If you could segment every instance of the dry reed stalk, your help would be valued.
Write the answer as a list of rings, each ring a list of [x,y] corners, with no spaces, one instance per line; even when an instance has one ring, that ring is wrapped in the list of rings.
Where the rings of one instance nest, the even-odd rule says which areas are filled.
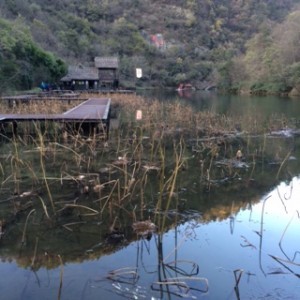
[[[60,147],[69,151],[73,153],[77,159],[81,160],[81,156],[83,155],[77,153],[77,152],[70,147],[68,147],[59,143],[53,143],[57,146]]]
[[[110,193],[107,197],[107,199],[102,208],[100,212],[101,214],[103,213],[106,206],[111,198],[112,195],[116,187],[118,187],[118,191],[119,189],[119,178],[118,180],[112,181],[110,182],[114,182],[114,184],[110,192]],[[120,200],[119,201],[120,203]],[[101,204],[101,201],[100,202]]]
[[[253,176],[256,166],[255,154],[254,156],[253,154],[252,159],[252,167],[251,171],[249,175],[249,181],[252,180]]]
[[[23,246],[26,242],[26,234],[28,222],[30,215],[36,211],[35,209],[32,209],[28,214],[26,218],[26,219],[23,231],[21,243]]]
[[[134,284],[138,281],[139,277],[138,273],[136,268],[126,267],[124,268],[111,271],[110,271],[106,277],[111,280],[118,282],[130,284]]]
[[[47,206],[46,206],[44,201],[43,200],[40,196],[37,196],[40,200],[41,201],[43,210],[47,218],[47,219],[51,221],[51,219],[48,213]]]
[[[263,271],[262,262],[262,250],[263,238],[263,234],[264,230],[263,229],[264,221],[264,217],[266,201],[272,196],[270,195],[264,199],[263,202],[261,214],[260,227],[259,238],[260,236],[259,251],[259,262],[260,268],[265,276],[266,276],[266,274],[264,270]]]
[[[0,163],[0,170],[2,174],[3,177],[5,175],[3,166],[1,162]]]
[[[288,259],[283,259],[274,255],[270,255],[269,253],[269,256],[278,262],[282,264],[284,263],[293,265],[299,267],[300,267],[300,263],[297,263]],[[300,274],[296,274],[299,275],[296,277],[300,278]]]
[[[90,215],[98,215],[99,213],[100,212],[87,206],[75,204],[67,204],[63,207],[66,208],[80,208],[93,212],[93,214],[87,214]],[[87,215],[82,215],[85,216]]]
[[[157,211],[158,213],[161,209],[162,205],[163,193],[164,189],[165,171],[165,157],[164,153],[165,153],[163,148],[160,148],[160,152],[159,150],[160,155],[161,167],[161,171],[159,177],[159,194],[157,202],[155,208],[155,212],[156,212],[155,216],[154,223],[158,225],[159,229],[161,224],[160,225],[161,220],[159,217],[157,222],[156,217],[157,215],[158,217]]]
[[[183,287],[185,290],[184,296],[185,294],[186,296],[190,289],[191,290],[197,291],[203,293],[207,293],[209,290],[209,286],[208,279],[203,277],[194,277],[182,276],[184,277],[165,278],[164,281],[158,281],[153,283],[152,286],[153,289],[156,290],[154,287],[155,285],[162,286],[174,286],[178,287],[180,291],[181,291]],[[201,288],[190,287],[187,283],[189,281],[203,282],[205,285],[203,289]]]
[[[164,259],[164,264],[166,264],[166,260],[174,253],[176,253],[181,246],[182,246],[186,239],[185,235],[181,240],[178,245],[177,244],[175,248],[174,246],[174,248]]]
[[[289,221],[282,234],[280,239],[279,244],[280,249],[282,249],[282,241],[285,235],[288,228],[292,222],[294,218],[294,214]],[[285,255],[286,255],[284,251],[282,251]]]
[[[184,260],[177,260],[166,263],[164,263],[164,266],[175,272],[176,274],[180,274],[184,276],[189,277],[196,276],[199,272],[199,265],[196,263],[192,261]],[[185,271],[185,270],[178,267],[179,263],[183,263],[191,265],[192,269],[189,273]]]
[[[169,179],[169,180],[166,181],[165,185],[167,188],[169,194],[167,202],[165,209],[167,212],[169,208],[171,203],[171,200],[175,190],[177,178],[179,171],[184,163],[183,156],[184,149],[182,140],[181,139],[178,146],[179,148],[179,153],[177,153],[176,148],[177,148],[174,144],[175,165],[174,169]],[[162,221],[162,229],[164,229],[166,220],[166,214],[165,214]]]
[[[13,139],[13,143],[14,153],[11,157],[11,158],[10,162],[13,176],[13,180],[15,185],[15,189],[14,194],[20,194],[20,190],[19,179],[18,179],[20,176],[20,166],[24,165],[23,164],[23,160],[20,159],[18,147],[17,147],[18,145],[15,139]]]
[[[10,175],[5,179],[1,182],[1,186],[4,186],[10,179],[14,177],[12,173],[11,175]]]
[[[285,163],[286,163],[290,156],[292,151],[290,150],[287,154],[283,161],[281,162],[280,166],[276,175],[276,179],[278,179],[280,173]]]
[[[243,269],[236,269],[238,270],[234,270],[235,282],[235,287],[238,287],[240,280],[244,271]]]
[[[236,294],[237,300],[238,300],[242,299],[240,298],[239,285],[240,280],[242,275],[244,271],[245,270],[239,269],[235,270],[234,271],[235,281],[235,285],[234,289]]]
[[[32,175],[32,179],[34,184],[37,184],[39,181],[39,179],[37,175],[34,170],[33,166],[31,166],[29,162],[24,162],[25,165],[29,171]]]
[[[43,180],[45,184],[49,199],[50,202],[52,207],[53,212],[54,216],[56,214],[55,209],[55,207],[54,203],[48,182],[46,174],[45,163],[44,164],[45,148],[44,139],[42,134],[40,130],[38,128],[36,124],[37,123],[33,123],[35,124],[37,133],[39,138],[40,150],[40,164],[42,171],[43,176]]]
[[[34,266],[37,252],[39,238],[37,237],[36,236],[36,241],[35,245],[34,252],[31,264],[31,268],[35,267]]]
[[[62,289],[63,285],[63,279],[64,269],[64,265],[62,259],[60,255],[58,255],[59,260],[61,268],[60,273],[60,283],[58,293],[58,300],[62,299],[61,298]]]
[[[82,221],[78,222],[73,222],[62,225],[62,227],[63,227],[69,231],[73,232],[73,228],[72,230],[69,226],[84,224],[86,224],[86,222]]]
[[[140,181],[140,210],[141,214],[140,216],[141,220],[144,219],[143,213],[145,205],[144,197],[145,193],[144,192],[147,184],[148,178],[147,174],[148,170],[146,169]],[[134,213],[134,221],[136,221],[136,216]]]

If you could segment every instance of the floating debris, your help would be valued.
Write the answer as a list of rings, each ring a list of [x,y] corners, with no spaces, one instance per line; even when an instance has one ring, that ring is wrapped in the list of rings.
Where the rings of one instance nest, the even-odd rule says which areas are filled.
[[[242,150],[238,150],[236,154],[236,158],[237,160],[241,160],[243,156],[242,152],[240,151]]]
[[[99,171],[99,172],[103,174],[104,173],[109,173],[111,170],[111,168],[107,167],[102,167],[104,168],[100,168]]]
[[[111,271],[108,273],[107,278],[108,279],[122,283],[135,284],[139,278],[139,276],[136,268],[128,267],[124,267],[126,268],[123,268]]]
[[[81,181],[82,180],[85,178],[85,175],[78,175],[77,180]]]
[[[142,236],[147,236],[151,235],[156,231],[157,227],[156,225],[149,220],[145,220],[147,221],[142,221],[136,222],[132,224],[133,229],[136,234]]]
[[[20,195],[21,198],[26,197],[32,196],[35,195],[33,191],[26,191],[28,192],[24,192],[21,194]]]
[[[126,157],[126,155],[122,156],[119,156],[117,160],[116,160],[112,163],[113,165],[122,166],[129,164],[129,161]]]
[[[144,165],[143,168],[147,170],[145,171],[159,171],[160,169],[160,167],[153,165],[149,165],[151,164],[147,165]]]
[[[98,184],[93,187],[93,191],[96,193],[98,193],[102,190],[104,189],[104,185]]]
[[[126,299],[147,299],[148,297],[147,291],[144,287],[138,286],[127,287],[122,285],[118,282],[119,283],[113,283],[112,285],[116,293]]]
[[[89,192],[89,186],[88,185],[84,185],[84,187],[83,185],[80,191],[82,194],[88,194]]]
[[[151,286],[152,290],[163,292],[169,294],[167,295],[172,294],[180,297],[185,298],[197,299],[197,297],[191,293],[192,291],[197,292],[203,294],[203,293],[207,293],[209,290],[209,286],[208,281],[206,278],[198,277],[176,277],[174,278],[166,278],[165,280],[157,282],[154,282]],[[197,288],[192,285],[195,282],[199,283]],[[164,286],[167,289],[163,289]]]
[[[300,135],[300,131],[298,128],[297,130],[295,129],[288,128],[284,129],[275,131],[272,131],[266,136],[271,137],[277,137],[290,138],[295,136],[299,136]]]
[[[235,168],[240,169],[246,169],[250,167],[249,164],[238,159],[222,159],[224,160],[217,161],[215,162],[216,166],[223,166]]]

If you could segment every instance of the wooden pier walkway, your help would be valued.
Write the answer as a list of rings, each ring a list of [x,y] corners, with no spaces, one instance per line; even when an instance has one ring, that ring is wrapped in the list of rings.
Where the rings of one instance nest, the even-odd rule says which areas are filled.
[[[1,101],[5,101],[11,106],[15,105],[20,104],[30,103],[32,101],[47,100],[55,100],[68,101],[69,104],[72,100],[76,100],[81,99],[80,93],[76,93],[72,91],[68,91],[66,90],[62,91],[58,90],[59,91],[53,90],[53,91],[37,93],[26,94],[24,95],[20,95],[4,96],[0,98]]]
[[[64,123],[69,124],[86,124],[96,126],[100,123],[105,127],[107,136],[108,136],[110,120],[110,109],[111,99],[107,98],[90,98],[77,106],[61,114],[0,114],[0,125],[7,123],[13,123],[16,127],[18,122],[43,121],[51,121]]]

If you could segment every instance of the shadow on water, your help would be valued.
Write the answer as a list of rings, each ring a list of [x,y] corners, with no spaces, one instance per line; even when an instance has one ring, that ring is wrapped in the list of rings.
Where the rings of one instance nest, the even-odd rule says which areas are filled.
[[[0,148],[2,181],[0,203],[1,207],[0,272],[5,275],[0,282],[1,292],[6,299],[103,299],[266,299],[297,299],[300,294],[299,282],[300,270],[298,234],[300,227],[299,220],[300,156],[298,132],[283,131],[246,139],[234,139],[226,151],[213,152],[210,161],[204,161],[203,144],[210,140],[191,140],[187,142],[180,174],[176,174],[176,188],[172,189],[172,181],[175,177],[174,154],[166,155],[164,175],[155,165],[142,160],[140,170],[132,161],[128,162],[124,153],[114,162],[109,151],[93,154],[97,164],[83,170],[81,161],[89,162],[87,146],[80,145],[82,156],[66,145],[62,148],[50,143],[43,151],[28,145],[15,151],[12,145],[3,143]],[[232,104],[231,113],[242,104],[235,99],[228,98],[223,106],[213,100],[203,99],[202,108],[214,109],[220,112]],[[46,162],[47,178],[41,166],[38,174],[30,174],[34,164],[40,166],[41,154]],[[51,205],[44,206],[46,199],[51,203],[47,189],[55,201],[55,215],[51,210]],[[160,188],[160,180],[165,180],[164,185],[169,187],[171,191]],[[244,153],[242,158],[236,156],[238,148]],[[137,180],[147,183],[139,188]],[[27,190],[15,190],[25,185]],[[114,191],[116,199],[111,197],[110,191]],[[176,150],[179,158],[181,154],[178,146]],[[120,183],[121,175],[126,178]],[[25,165],[27,172],[21,172]],[[12,170],[11,177],[6,175]]]

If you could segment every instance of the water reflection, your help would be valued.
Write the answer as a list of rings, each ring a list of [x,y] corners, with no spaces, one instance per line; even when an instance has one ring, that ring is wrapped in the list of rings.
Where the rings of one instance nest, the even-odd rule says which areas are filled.
[[[131,245],[137,249],[138,255],[136,268],[143,279],[148,278],[150,282],[155,282],[157,278],[157,273],[170,276],[172,270],[163,270],[163,267],[168,268],[166,261],[177,261],[177,271],[207,279],[209,283],[209,291],[189,290],[189,294],[184,296],[190,299],[196,298],[207,299],[236,299],[234,271],[241,270],[242,274],[239,283],[239,293],[240,299],[288,298],[297,299],[300,289],[298,284],[299,262],[296,254],[299,252],[298,234],[300,227],[298,214],[299,204],[295,187],[299,187],[300,179],[296,177],[288,184],[282,183],[263,197],[261,202],[244,211],[240,211],[229,219],[220,222],[216,221],[209,224],[203,224],[199,218],[193,219],[167,232],[160,241],[160,236],[156,237],[156,242],[152,241],[147,244],[143,242],[137,242]],[[158,296],[153,289],[147,292],[156,299],[165,299],[171,292],[174,297],[174,289],[166,290],[161,289]],[[129,249],[125,249],[118,254],[120,260],[123,255],[127,257]],[[152,262],[158,259],[158,273]],[[195,288],[200,289],[198,281]],[[136,283],[140,284],[145,280],[141,280]],[[231,226],[234,221],[234,230]],[[129,266],[123,263],[122,267]],[[289,256],[285,255],[287,250]],[[296,192],[291,194],[291,190]]]
[[[60,299],[97,299],[101,298],[116,299],[176,299],[182,297],[189,299],[238,299],[238,294],[241,299],[296,299],[300,295],[299,276],[299,236],[300,228],[299,213],[300,205],[298,200],[300,180],[297,176],[288,183],[281,183],[262,197],[262,201],[245,209],[232,214],[231,218],[220,221],[203,222],[200,213],[184,223],[171,228],[163,235],[156,233],[150,240],[144,239],[134,241],[115,252],[114,255],[106,255],[96,259],[87,259],[82,263],[66,263],[63,267],[63,284]],[[1,274],[6,274],[0,282],[2,295],[7,299],[40,299],[40,295],[48,295],[49,299],[57,298],[62,270],[60,267],[52,269],[41,268],[37,271],[19,269],[14,261],[0,264]],[[237,294],[235,274],[236,269],[241,272]]]
[[[24,253],[8,254],[12,261],[0,263],[0,272],[7,275],[2,278],[0,285],[2,293],[6,299],[40,299],[41,295],[48,295],[50,300],[59,296],[61,277],[62,279],[61,299],[96,299],[100,297],[112,299],[164,299],[168,298],[175,299],[182,297],[190,299],[239,299],[282,298],[297,299],[300,292],[299,281],[299,241],[300,224],[299,217],[300,205],[299,201],[300,177],[294,177],[288,182],[282,182],[254,202],[250,202],[237,210],[233,201],[227,209],[230,213],[229,217],[214,217],[207,222],[200,210],[190,211],[187,220],[173,225],[164,234],[156,233],[149,239],[144,238],[125,243],[115,249],[113,254],[109,253],[96,256],[88,252],[77,254],[77,258],[83,257],[78,263],[63,254],[64,266],[60,265],[58,254],[60,249],[52,250],[52,254],[44,253],[47,261],[55,260],[57,267],[48,268],[44,266],[36,270],[30,268],[30,264],[24,270],[17,267],[16,262],[23,257]],[[238,269],[240,276],[237,293],[235,273]],[[6,248],[1,247],[1,254],[4,259]],[[33,249],[30,250],[29,261],[33,259]]]
[[[83,189],[92,181],[98,183],[106,182],[108,187],[116,187],[119,174],[123,172],[130,179],[134,179],[135,165],[120,165],[111,172],[99,175],[101,164],[93,166],[82,178],[74,175],[77,171],[69,157],[63,157],[63,168],[57,154],[52,162],[49,150],[49,169],[62,169],[62,173],[54,174],[51,187],[58,209],[54,223],[45,221],[45,214],[37,214],[31,206],[35,200],[42,205],[41,194],[29,195],[25,192],[12,196],[4,183],[1,192],[1,219],[6,216],[4,212],[22,212],[11,216],[4,234],[1,227],[0,255],[2,259],[0,272],[7,275],[0,282],[1,291],[6,299],[38,299],[43,298],[78,299],[175,299],[184,297],[190,299],[225,299],[296,298],[300,293],[298,286],[299,273],[299,245],[298,241],[299,223],[299,207],[297,198],[299,186],[299,139],[295,133],[283,130],[277,134],[269,134],[256,138],[235,138],[224,146],[224,151],[216,152],[213,157],[201,152],[201,143],[207,143],[206,139],[187,141],[186,158],[184,167],[176,179],[176,189],[172,195],[174,200],[167,210],[156,208],[154,203],[160,198],[164,202],[168,199],[157,192],[157,171],[142,174],[148,185],[135,199],[127,188],[123,190],[125,197],[131,197],[129,205],[109,205],[106,195],[101,195],[101,189],[86,194]],[[285,108],[284,99],[273,102],[267,99],[230,97],[221,98],[207,93],[200,99],[178,99],[202,109],[206,108],[220,113],[246,115],[251,112],[256,118],[260,113],[263,117],[285,110],[294,113],[298,110],[293,105]],[[155,233],[138,235],[132,225],[137,215],[142,220],[150,220],[158,225]],[[23,174],[15,179],[15,183],[35,183],[27,174]],[[26,150],[24,155],[33,155],[26,162],[39,164],[39,157]],[[11,164],[5,165],[8,157],[3,155],[1,168],[10,170]],[[108,209],[99,217],[93,216],[93,210],[102,210],[104,206]],[[244,153],[243,161],[235,161],[238,148]],[[210,169],[201,169],[206,156],[209,160]],[[166,167],[165,176],[172,173],[173,163]],[[142,202],[144,208],[136,213],[135,208]],[[62,184],[57,178],[62,174],[66,181]],[[270,110],[271,102],[277,106]],[[92,209],[85,211],[88,203]],[[259,110],[256,101],[261,101]],[[1,149],[5,155],[9,151]],[[68,165],[70,169],[64,169]]]

